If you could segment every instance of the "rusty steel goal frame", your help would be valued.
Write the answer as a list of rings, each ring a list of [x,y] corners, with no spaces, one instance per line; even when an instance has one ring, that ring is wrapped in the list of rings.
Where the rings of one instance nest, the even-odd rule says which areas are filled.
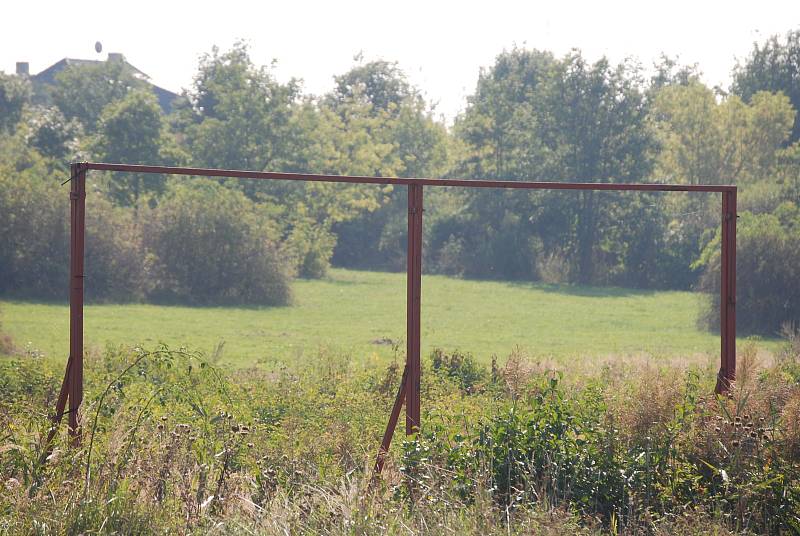
[[[700,192],[721,194],[722,219],[721,254],[720,326],[721,349],[720,366],[715,391],[720,394],[728,390],[735,378],[736,362],[736,253],[737,187],[730,185],[623,184],[601,183],[500,181],[496,180],[434,179],[304,174],[86,162],[71,164],[70,191],[70,349],[64,378],[58,398],[48,444],[64,414],[68,413],[69,431],[75,443],[80,441],[79,412],[83,397],[84,317],[84,262],[86,175],[91,170],[148,174],[197,176],[262,180],[280,180],[406,186],[408,191],[407,300],[406,365],[375,464],[376,473],[381,472],[403,404],[406,408],[405,423],[407,436],[416,433],[421,427],[420,408],[421,344],[420,339],[423,208],[423,187],[438,187],[491,188],[498,189],[670,192]]]

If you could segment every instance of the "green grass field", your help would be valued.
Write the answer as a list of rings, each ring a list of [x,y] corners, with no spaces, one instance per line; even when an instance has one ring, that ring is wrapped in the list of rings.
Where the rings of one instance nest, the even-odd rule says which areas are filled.
[[[553,359],[566,364],[573,358],[648,354],[657,358],[666,356],[717,355],[719,344],[717,336],[697,329],[695,323],[702,296],[688,292],[658,292],[611,288],[590,288],[537,284],[461,280],[439,276],[426,276],[423,280],[423,352],[438,347],[471,351],[480,361],[487,362],[494,353],[503,359],[516,345],[535,358]],[[101,349],[108,344],[183,345],[209,353],[223,340],[222,362],[238,367],[258,363],[271,367],[280,364],[302,364],[322,351],[349,355],[361,362],[378,361],[392,355],[392,341],[403,344],[405,329],[405,275],[333,269],[325,280],[299,280],[294,283],[294,305],[276,308],[190,307],[143,305],[91,305],[86,308],[86,338],[89,349]],[[68,346],[68,306],[0,300],[0,321],[19,347],[37,349],[50,357],[65,358]],[[771,349],[776,343],[767,341],[764,346]]]

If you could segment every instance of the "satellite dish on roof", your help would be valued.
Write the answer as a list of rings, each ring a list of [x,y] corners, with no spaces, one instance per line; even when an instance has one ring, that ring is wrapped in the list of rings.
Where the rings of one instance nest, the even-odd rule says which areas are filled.
[[[98,53],[102,52],[102,43],[99,41],[97,41],[94,46],[96,52]]]

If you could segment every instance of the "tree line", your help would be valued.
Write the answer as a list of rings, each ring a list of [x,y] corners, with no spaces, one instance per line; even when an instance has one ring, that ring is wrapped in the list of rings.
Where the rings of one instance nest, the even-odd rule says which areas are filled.
[[[561,58],[547,51],[514,48],[501,52],[490,67],[482,69],[466,108],[447,126],[394,62],[358,60],[323,96],[304,93],[300,79],[278,82],[271,66],[255,65],[243,43],[223,52],[216,48],[201,58],[193,81],[165,116],[148,86],[117,61],[66,68],[44,98],[34,98],[25,78],[0,74],[0,292],[9,296],[62,297],[66,274],[66,203],[62,183],[69,159],[331,174],[631,183],[737,184],[740,188],[739,327],[745,331],[775,334],[784,322],[800,322],[800,211],[800,33],[799,29],[754,45],[750,55],[733,69],[733,83],[727,90],[704,86],[699,68],[663,56],[649,75],[635,62],[590,61],[575,49]],[[87,266],[96,298],[280,304],[289,302],[291,277],[322,277],[329,265],[394,271],[405,266],[406,190],[399,187],[175,178],[91,173]],[[717,196],[653,193],[450,190],[431,188],[426,196],[425,271],[456,276],[666,289],[718,289],[719,200]],[[711,298],[704,322],[713,327],[715,301]]]

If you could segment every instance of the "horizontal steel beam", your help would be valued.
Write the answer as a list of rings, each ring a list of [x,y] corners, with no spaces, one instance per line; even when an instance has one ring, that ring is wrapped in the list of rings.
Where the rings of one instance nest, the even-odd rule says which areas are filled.
[[[736,191],[736,185],[690,185],[668,184],[629,184],[562,182],[539,182],[465,179],[438,179],[356,176],[267,172],[181,167],[84,162],[79,164],[83,169],[90,170],[155,174],[190,175],[196,176],[269,180],[283,180],[340,183],[371,184],[419,185],[447,187],[522,189],[575,190],[618,191],[646,191],[711,192],[723,193]]]

